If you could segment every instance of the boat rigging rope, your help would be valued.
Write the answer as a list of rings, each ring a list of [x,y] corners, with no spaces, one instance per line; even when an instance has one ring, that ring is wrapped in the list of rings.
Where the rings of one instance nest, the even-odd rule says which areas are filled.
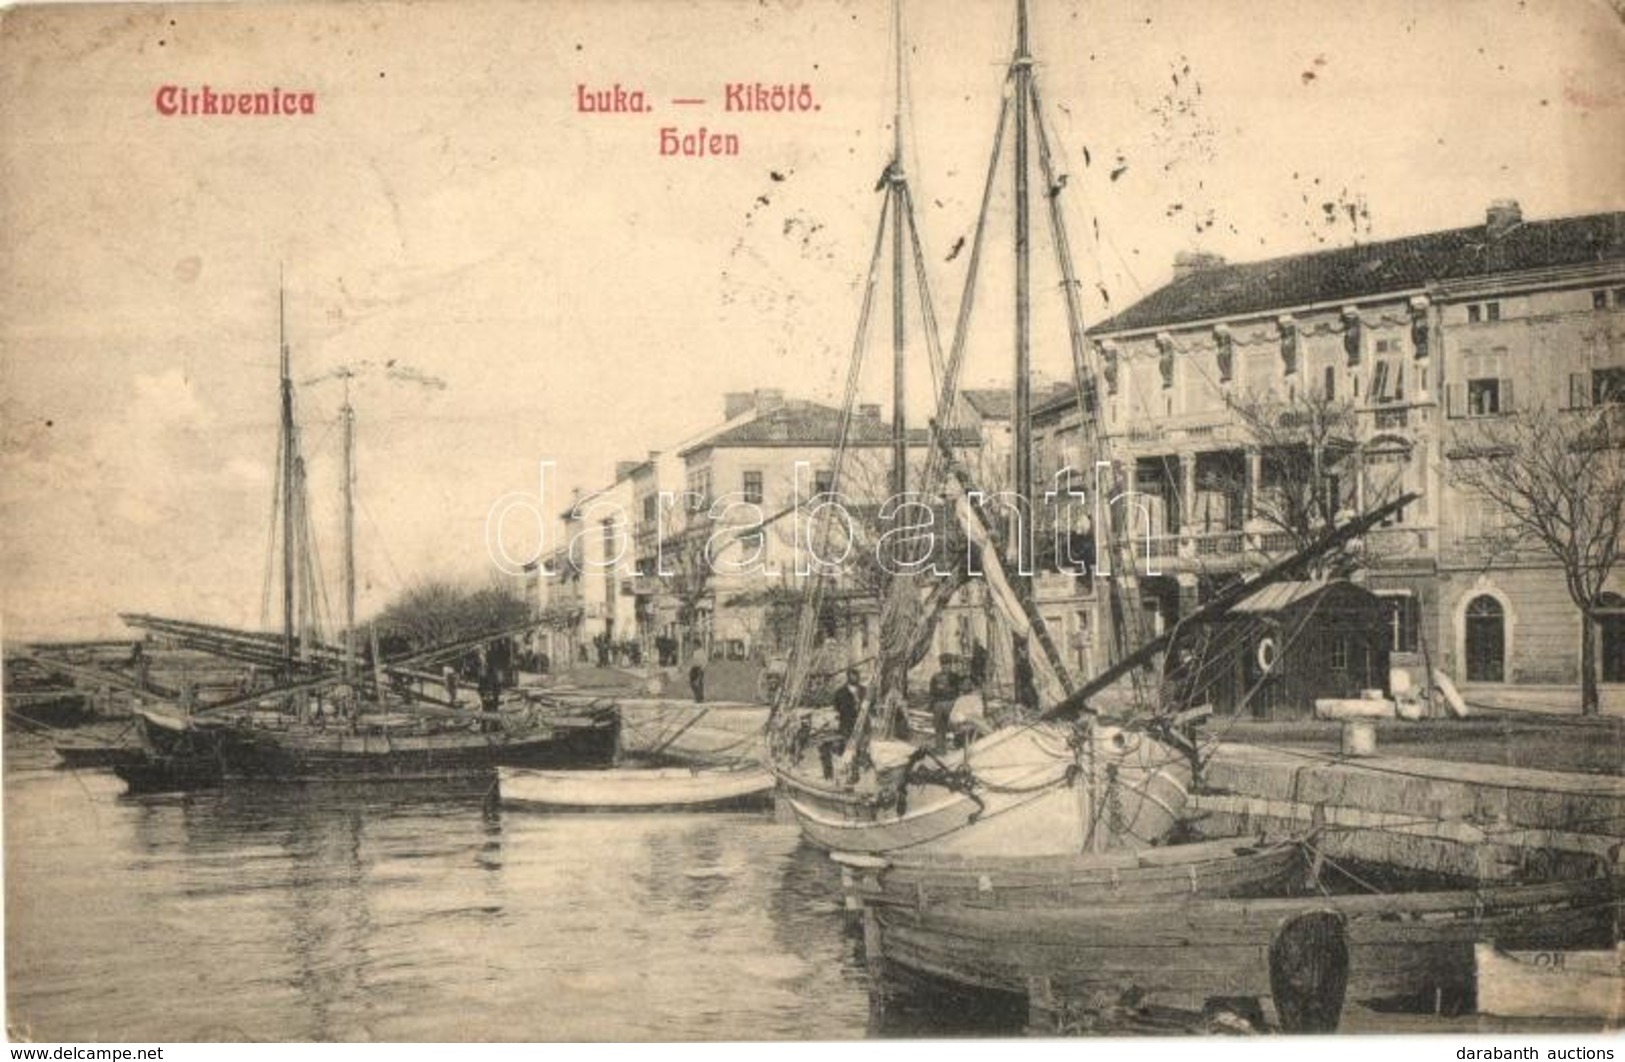
[[[940,477],[940,448],[937,444],[939,433],[946,428],[955,403],[955,395],[965,356],[986,230],[996,189],[999,163],[1011,109],[1011,98],[1006,94],[1001,94],[1000,107],[992,150],[976,226],[973,234],[964,282],[947,364],[944,370],[942,388],[937,401],[937,415],[931,429],[933,434],[926,460],[925,482],[936,483]]]
[[[833,455],[828,493],[835,496],[839,492],[867,339],[875,292],[878,286],[892,196],[888,195],[883,198],[853,344]],[[799,617],[794,651],[776,709],[788,709],[803,697],[828,573],[823,570],[822,558],[826,555],[831,523],[830,506],[820,508],[816,536],[809,544],[817,547],[813,557],[815,563]]]

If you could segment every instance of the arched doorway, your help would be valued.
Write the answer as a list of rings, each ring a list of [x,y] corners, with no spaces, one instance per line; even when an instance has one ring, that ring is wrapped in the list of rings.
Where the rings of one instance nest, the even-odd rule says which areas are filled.
[[[1625,683],[1625,598],[1616,593],[1604,592],[1598,598],[1599,614],[1597,623],[1600,645],[1599,668],[1601,681],[1607,683]]]
[[[1505,648],[1506,644],[1505,613],[1500,601],[1488,594],[1480,594],[1468,603],[1465,614],[1465,635],[1466,679],[1470,682],[1505,682]]]

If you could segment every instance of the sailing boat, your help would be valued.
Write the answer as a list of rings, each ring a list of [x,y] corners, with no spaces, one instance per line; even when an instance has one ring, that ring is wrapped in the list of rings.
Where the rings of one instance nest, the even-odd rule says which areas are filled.
[[[1011,478],[1024,492],[1031,486],[1030,387],[1030,211],[1033,144],[1047,202],[1051,241],[1062,283],[1076,391],[1086,432],[1098,431],[1089,400],[1101,371],[1088,344],[1055,173],[1029,51],[1027,4],[1018,0],[1017,38],[1006,81],[951,350],[942,371],[923,490],[942,497],[980,557],[986,594],[1010,636],[1015,673],[1029,672],[1045,709],[951,752],[930,752],[886,737],[906,677],[947,598],[939,584],[921,592],[907,577],[894,578],[882,620],[879,734],[865,733],[862,714],[849,767],[838,777],[809,755],[809,725],[793,708],[806,680],[806,666],[793,666],[776,711],[773,750],[780,791],[810,842],[833,851],[862,854],[928,852],[950,856],[1045,856],[1141,849],[1163,842],[1181,823],[1195,752],[1180,715],[1195,690],[1177,702],[1160,700],[1167,683],[1151,684],[1145,670],[1170,649],[1178,630],[1196,628],[1272,582],[1291,577],[1316,558],[1350,541],[1414,499],[1402,498],[1326,534],[1307,549],[1210,599],[1170,633],[1153,638],[1141,629],[1134,556],[1109,515],[1093,529],[1115,572],[1106,589],[1115,596],[1112,630],[1115,664],[1081,686],[1069,674],[1033,602],[1028,577],[1006,572],[1002,558],[1019,552],[1022,532],[1018,518],[1001,533],[971,501],[975,486],[947,443],[988,219],[1008,132],[1012,141],[1015,227],[1015,391]],[[902,161],[901,18],[898,14],[897,130],[867,292],[873,290],[888,218],[893,228],[893,322],[895,381],[902,381],[904,230],[912,236],[927,349],[934,367],[941,363]],[[1111,686],[1130,683],[1139,711],[1108,722],[1091,703]],[[810,584],[797,643],[798,659],[807,660],[821,581]],[[861,359],[871,300],[865,295],[847,390],[850,404]],[[906,487],[905,448],[900,441],[893,456],[894,490]],[[844,455],[844,430],[832,461],[838,490]],[[902,403],[897,401],[894,431],[901,440]],[[1098,435],[1085,441],[1105,453]]]
[[[184,696],[177,707],[138,709],[148,742],[158,755],[217,760],[224,777],[294,781],[343,780],[423,780],[490,772],[499,765],[609,767],[617,755],[619,720],[612,708],[571,709],[524,698],[498,711],[472,711],[423,691],[424,668],[519,633],[529,625],[486,633],[385,662],[373,639],[371,667],[363,667],[356,642],[354,534],[354,412],[347,393],[342,408],[345,513],[344,562],[346,621],[343,646],[326,645],[317,636],[314,620],[319,575],[314,562],[286,327],[281,345],[277,515],[280,519],[282,626],[280,637],[144,616],[124,616],[127,623],[249,663],[274,666],[284,680],[276,687],[245,692],[209,705],[197,705]]]
[[[1054,718],[1022,721],[998,730],[962,750],[932,752],[865,731],[876,704],[861,715],[852,762],[866,767],[832,778],[807,751],[807,723],[793,709],[804,689],[822,580],[815,576],[808,589],[790,674],[776,709],[772,760],[782,793],[810,842],[828,849],[865,854],[927,847],[963,854],[1043,855],[1149,844],[1163,837],[1177,822],[1191,774],[1183,751],[1140,727],[1096,725]],[[1075,690],[1022,579],[1005,575],[1000,558],[1017,539],[1013,529],[1006,542],[968,502],[971,486],[946,443],[968,331],[970,306],[1007,125],[1014,123],[1017,294],[1015,437],[1011,476],[1017,485],[1031,484],[1029,402],[1029,120],[1035,108],[1024,6],[1009,78],[1014,90],[1004,97],[950,356],[943,366],[903,160],[901,5],[896,17],[897,100],[892,158],[881,186],[886,189],[848,382],[848,402],[833,460],[832,491],[839,491],[846,437],[885,233],[891,228],[894,413],[893,491],[907,490],[907,447],[903,400],[905,232],[916,272],[928,354],[941,382],[922,491],[940,491],[981,556],[989,597],[1012,635],[1018,672],[1024,663],[1053,701]],[[889,589],[882,621],[883,661],[876,697],[886,720],[894,718],[906,691],[906,676],[948,596],[940,584],[921,593],[914,579],[898,574]],[[1082,352],[1080,316],[1069,285],[1069,308],[1075,352]]]

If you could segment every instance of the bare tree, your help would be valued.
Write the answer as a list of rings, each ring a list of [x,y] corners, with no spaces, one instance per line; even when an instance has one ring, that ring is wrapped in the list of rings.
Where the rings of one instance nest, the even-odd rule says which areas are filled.
[[[1457,430],[1451,456],[1450,479],[1458,487],[1491,501],[1505,516],[1503,531],[1514,546],[1537,548],[1554,558],[1562,570],[1565,586],[1582,619],[1581,708],[1586,715],[1598,712],[1597,629],[1602,592],[1620,560],[1625,526],[1625,407],[1605,406],[1593,410],[1560,412],[1538,409],[1473,421]]]
[[[1340,513],[1351,506],[1359,467],[1357,437],[1358,415],[1352,403],[1313,389],[1284,399],[1270,393],[1250,394],[1230,401],[1249,445],[1259,450],[1260,482],[1252,485],[1250,516],[1287,537],[1293,550],[1305,548],[1335,524]],[[1326,558],[1323,574],[1341,573],[1353,562],[1346,553]],[[1230,485],[1237,497],[1247,497],[1246,483]]]
[[[712,578],[715,571],[715,559],[711,551],[712,523],[704,511],[690,512],[682,528],[668,536],[661,542],[659,575],[665,592],[675,599],[677,606],[677,619],[683,642],[680,652],[684,660],[701,644],[700,621],[705,603],[713,597]]]

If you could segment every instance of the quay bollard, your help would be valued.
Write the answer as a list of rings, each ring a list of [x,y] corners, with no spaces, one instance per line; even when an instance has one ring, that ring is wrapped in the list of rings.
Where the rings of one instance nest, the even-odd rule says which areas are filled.
[[[1341,751],[1343,755],[1351,757],[1369,757],[1375,755],[1377,742],[1375,722],[1368,719],[1353,719],[1344,721],[1341,730]]]

